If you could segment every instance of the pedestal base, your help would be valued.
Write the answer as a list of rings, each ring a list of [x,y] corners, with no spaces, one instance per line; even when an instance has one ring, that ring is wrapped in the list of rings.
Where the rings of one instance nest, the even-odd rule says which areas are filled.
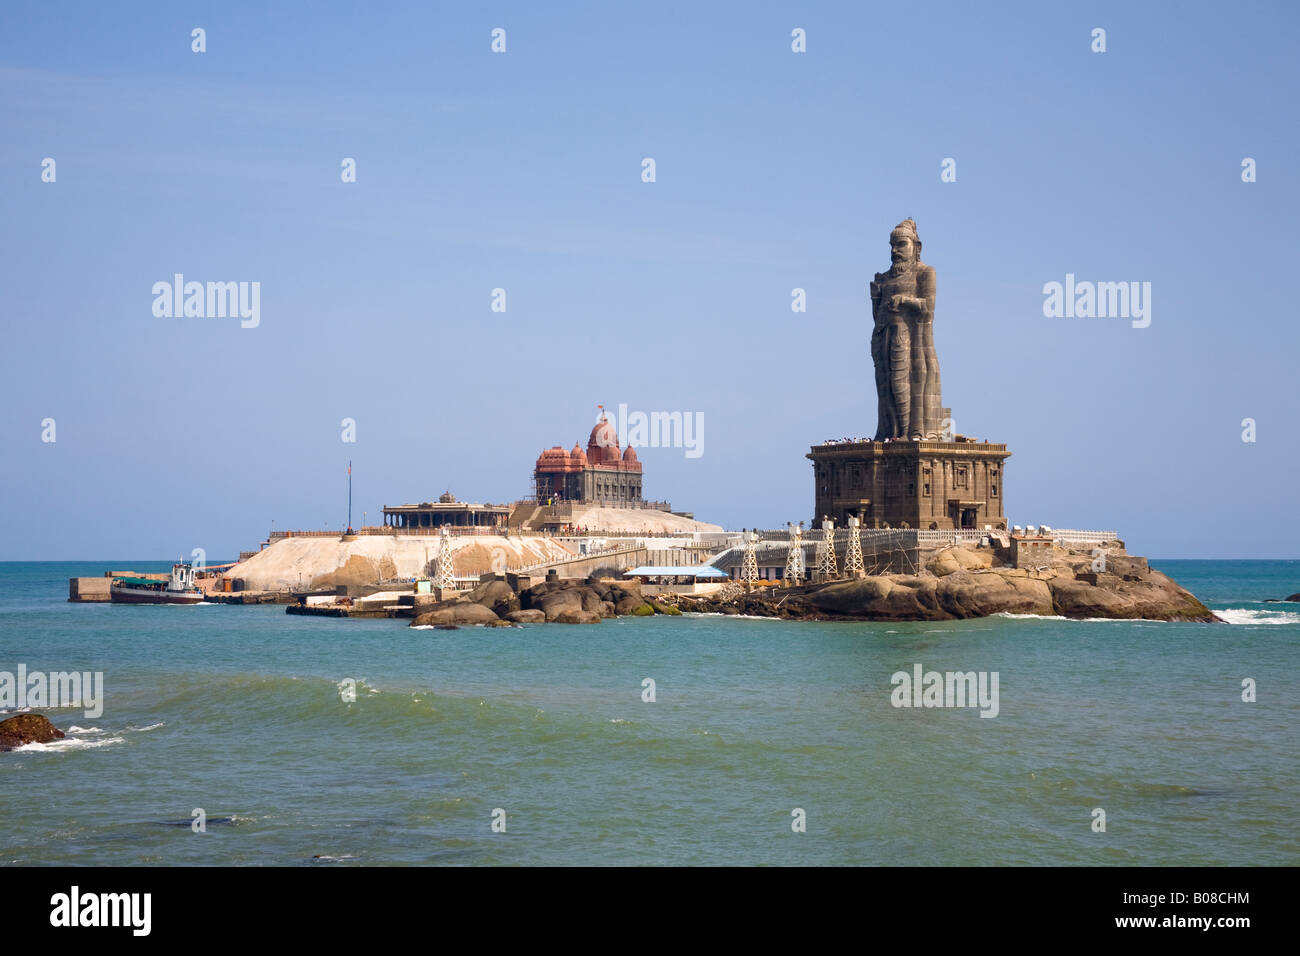
[[[1010,457],[1006,444],[966,441],[835,442],[812,447],[807,456],[813,463],[815,482],[815,508],[812,527],[819,527],[824,516],[835,520],[837,527],[844,527],[849,516],[857,515],[865,528],[957,529],[1006,528],[1004,498],[1005,460]]]

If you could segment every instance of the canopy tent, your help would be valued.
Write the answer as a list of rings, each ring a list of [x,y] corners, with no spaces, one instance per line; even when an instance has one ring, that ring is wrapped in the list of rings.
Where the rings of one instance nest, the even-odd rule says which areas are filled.
[[[624,572],[625,576],[636,577],[690,577],[698,579],[706,578],[711,579],[719,578],[724,579],[728,577],[727,573],[715,567],[709,566],[642,566]]]

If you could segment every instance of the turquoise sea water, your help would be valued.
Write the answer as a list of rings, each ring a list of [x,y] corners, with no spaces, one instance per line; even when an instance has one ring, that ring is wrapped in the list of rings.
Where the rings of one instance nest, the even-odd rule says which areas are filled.
[[[826,624],[702,617],[609,620],[598,625],[440,631],[407,628],[405,622],[307,619],[270,606],[141,607],[66,603],[68,577],[103,574],[110,564],[0,563],[0,671],[102,670],[107,694],[98,720],[72,708],[43,711],[70,736],[60,743],[0,755],[0,862],[8,864],[1186,864],[1300,864],[1296,794],[1300,792],[1300,604],[1261,604],[1300,590],[1300,562],[1152,562],[1235,623],[1212,625],[998,618],[937,624]],[[999,672],[999,715],[985,720],[976,709],[902,709],[891,706],[891,674],[919,663],[927,670]],[[1258,702],[1241,701],[1243,678],[1258,682]],[[359,681],[355,703],[341,700],[339,682]],[[189,827],[195,807],[208,815],[207,833]],[[806,812],[806,833],[792,832],[793,809]],[[655,680],[656,701],[642,702],[644,678]],[[1106,811],[1106,833],[1091,829],[1097,807]],[[505,811],[505,833],[490,827],[497,807]]]

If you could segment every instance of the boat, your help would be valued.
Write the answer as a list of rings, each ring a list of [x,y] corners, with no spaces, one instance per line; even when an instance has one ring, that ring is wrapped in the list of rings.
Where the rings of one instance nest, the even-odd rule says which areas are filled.
[[[129,576],[113,577],[110,586],[110,598],[113,603],[149,604],[195,604],[204,600],[204,593],[194,583],[194,570],[191,564],[178,563],[173,566],[168,580]]]

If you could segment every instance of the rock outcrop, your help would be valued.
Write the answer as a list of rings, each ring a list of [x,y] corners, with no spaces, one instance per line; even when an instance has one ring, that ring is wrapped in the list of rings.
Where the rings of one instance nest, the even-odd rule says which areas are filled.
[[[1089,549],[1054,549],[1047,569],[1030,571],[1009,566],[997,549],[955,545],[929,555],[919,573],[878,575],[783,590],[774,598],[765,590],[707,597],[661,595],[647,600],[637,582],[600,578],[541,582],[516,594],[503,579],[487,581],[465,595],[430,606],[414,619],[413,625],[553,623],[591,624],[612,616],[648,616],[692,611],[818,620],[929,621],[975,618],[1001,613],[1067,617],[1207,622],[1219,620],[1200,601],[1163,574],[1150,568],[1145,558],[1125,554],[1122,546],[1105,549],[1103,562]]]
[[[1210,622],[1218,620],[1201,602],[1162,573],[1149,568],[1146,559],[1112,551],[1107,553],[1103,571],[1093,571],[1093,553],[1055,548],[1051,566],[1045,571],[1027,571],[1003,565],[992,548],[952,547],[929,556],[923,573],[912,575],[884,575],[819,584],[784,592],[778,600],[757,592],[728,599],[678,600],[678,606],[687,610],[793,618],[892,621],[965,619],[1004,613],[1065,617]]]
[[[423,626],[453,624],[484,624],[497,622],[502,619],[489,608],[475,602],[457,599],[443,602],[416,616],[412,621],[412,626]]]
[[[626,615],[647,615],[657,613],[680,613],[674,608],[653,605],[644,598],[638,582],[602,579],[589,579],[585,581],[564,580],[543,582],[517,593],[503,580],[486,581],[462,596],[430,605],[411,621],[413,626],[457,624],[541,623],[545,622],[579,624],[599,623],[604,618]]]
[[[48,743],[65,737],[64,733],[55,728],[48,718],[38,714],[24,713],[0,721],[0,752],[10,751],[18,747],[33,743]]]
[[[512,623],[527,624],[544,623],[546,619],[544,612],[534,609],[512,611],[506,615],[506,620]]]

